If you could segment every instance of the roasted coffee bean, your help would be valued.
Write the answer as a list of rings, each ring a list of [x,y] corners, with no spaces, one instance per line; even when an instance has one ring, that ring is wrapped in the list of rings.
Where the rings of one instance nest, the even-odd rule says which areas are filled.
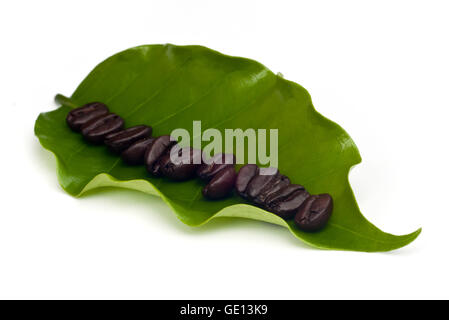
[[[101,143],[108,134],[119,131],[123,128],[124,124],[124,120],[119,116],[110,112],[109,114],[99,117],[85,124],[81,128],[81,132],[85,138],[87,140],[93,143]]]
[[[152,132],[152,128],[144,125],[137,126],[131,127],[124,130],[108,134],[105,138],[104,142],[106,146],[108,146],[111,151],[118,153],[120,153],[126,149],[135,142],[144,138],[150,137]]]
[[[274,180],[278,178],[279,172],[280,171],[276,170],[271,174],[263,174],[265,175],[260,174],[254,177],[249,183],[246,189],[246,193],[247,195],[250,200],[254,200],[265,188],[272,184]]]
[[[156,176],[160,175],[159,168],[160,170],[160,164],[159,166],[158,161],[165,153],[170,151],[171,147],[176,144],[176,141],[172,141],[170,135],[163,135],[156,138],[152,144],[148,148],[144,156],[144,161],[148,171],[152,174]]]
[[[235,156],[232,154],[223,154],[221,153],[216,155],[209,160],[209,163],[205,163],[200,166],[197,171],[197,176],[201,179],[207,181],[211,179],[219,172],[224,169],[228,167],[234,167],[236,160]]]
[[[159,168],[160,172],[165,176],[171,179],[181,181],[190,179],[194,177],[196,171],[201,163],[201,157],[202,155],[201,150],[194,149],[190,147],[180,148],[179,149],[177,145],[172,148],[170,152],[166,153],[158,160]]]
[[[156,139],[152,138],[144,138],[134,143],[128,148],[124,151],[121,154],[122,159],[128,164],[133,165],[139,165],[144,164],[144,156],[147,149],[154,141]]]
[[[280,202],[286,199],[293,193],[299,190],[306,190],[303,186],[295,184],[289,184],[289,185],[278,191],[269,195],[266,199],[265,201],[265,205],[269,207],[272,203]]]
[[[279,174],[266,186],[265,187],[254,200],[255,204],[261,205],[265,204],[266,200],[267,197],[271,195],[284,188],[290,184],[290,180],[285,176]]]
[[[304,190],[297,190],[281,201],[272,203],[267,208],[272,212],[284,219],[288,219],[293,218],[295,214],[298,209],[310,196],[308,192]]]
[[[331,215],[333,207],[333,202],[332,197],[328,194],[322,194],[318,195],[314,195],[309,197],[298,210],[296,214],[294,219],[295,223],[301,230],[308,231],[316,231],[321,229],[325,226],[329,219]]]
[[[244,198],[247,198],[246,190],[248,186],[248,185],[253,178],[259,174],[259,168],[257,165],[253,164],[248,164],[242,167],[241,167],[238,173],[235,185],[238,194]]]
[[[94,102],[92,103],[88,103],[81,107],[71,110],[66,117],[66,121],[68,125],[71,129],[75,131],[79,131],[82,126],[98,117],[103,116],[109,113],[107,106],[102,103],[98,102]]]
[[[203,189],[202,192],[206,198],[215,200],[217,199],[221,199],[225,197],[230,194],[234,186],[237,175],[233,166],[228,166],[222,170],[217,173]]]

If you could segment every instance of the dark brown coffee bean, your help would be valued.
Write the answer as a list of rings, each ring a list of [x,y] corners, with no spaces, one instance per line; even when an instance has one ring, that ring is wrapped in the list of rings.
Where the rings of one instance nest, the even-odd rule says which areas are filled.
[[[131,127],[124,130],[108,134],[105,138],[104,142],[106,146],[108,146],[111,151],[118,153],[122,152],[135,142],[144,138],[150,137],[152,132],[152,128],[144,125],[140,125],[138,126]]]
[[[158,160],[176,144],[176,141],[172,141],[170,135],[163,135],[156,138],[152,144],[148,148],[144,156],[144,161],[148,171],[152,174],[156,176],[160,175],[159,168],[160,170],[160,165],[158,164]]]
[[[153,142],[156,139],[152,138],[144,138],[134,143],[128,148],[124,151],[121,154],[122,159],[128,164],[133,165],[139,165],[144,164],[144,156],[147,149]]]
[[[274,180],[278,178],[279,172],[280,171],[276,170],[272,171],[272,174],[263,174],[265,175],[260,174],[260,169],[259,171],[259,175],[255,176],[249,183],[246,190],[246,193],[249,199],[254,200],[265,188],[270,186]]]
[[[273,193],[266,197],[265,204],[268,208],[272,203],[280,202],[286,199],[293,193],[299,190],[306,190],[303,186],[295,184],[291,184],[287,186],[274,193]]]
[[[230,194],[234,186],[237,175],[233,166],[228,166],[222,170],[217,173],[203,189],[202,192],[206,198],[215,200],[224,198]]]
[[[248,185],[253,178],[259,174],[259,167],[255,164],[248,164],[242,167],[241,167],[238,173],[235,185],[238,194],[244,198],[247,198],[246,190],[248,186]]]
[[[298,210],[296,214],[294,219],[295,223],[301,230],[306,231],[316,231],[322,229],[327,223],[331,215],[333,208],[333,202],[332,197],[328,194],[321,194],[319,195],[314,195],[309,197]]]
[[[281,201],[273,203],[269,206],[267,206],[270,210],[272,212],[284,219],[288,219],[293,218],[295,214],[298,209],[310,196],[308,192],[304,190],[298,190],[289,195],[287,198]]]
[[[266,198],[271,195],[284,188],[290,184],[290,181],[286,176],[278,174],[269,184],[268,183],[265,187],[254,200],[255,203],[259,205],[264,205],[266,201]]]
[[[98,117],[103,116],[109,113],[107,106],[102,103],[98,102],[94,102],[92,103],[88,103],[81,107],[71,110],[66,117],[66,121],[68,125],[71,129],[75,131],[79,131],[82,126]]]
[[[236,160],[235,156],[232,154],[224,154],[220,153],[211,158],[208,163],[204,163],[198,168],[197,172],[197,176],[201,179],[207,181],[211,179],[219,172],[224,169],[228,167],[234,167]]]
[[[124,124],[124,120],[119,116],[113,113],[109,113],[108,115],[102,116],[91,121],[87,123],[81,127],[81,132],[86,139],[87,140],[93,143],[100,143],[104,141],[105,136],[111,133],[119,131],[123,128]]]
[[[170,152],[166,153],[158,160],[159,170],[163,175],[171,179],[179,181],[187,180],[193,178],[195,175],[195,173],[201,163],[201,150],[194,149],[190,147],[180,148],[177,145],[172,148]]]

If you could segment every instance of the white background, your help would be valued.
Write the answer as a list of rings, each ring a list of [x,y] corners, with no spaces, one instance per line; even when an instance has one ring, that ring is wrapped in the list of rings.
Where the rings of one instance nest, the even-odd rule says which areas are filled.
[[[0,5],[0,100],[1,104],[0,211],[0,298],[267,298],[274,299],[331,298],[448,298],[448,234],[449,226],[448,197],[449,5],[446,1],[83,1],[2,1]],[[103,190],[75,199],[64,192],[57,183],[55,159],[41,147],[33,133],[34,122],[39,113],[56,108],[52,98],[56,92],[70,95],[92,68],[108,56],[132,46],[167,42],[177,44],[201,44],[228,54],[253,58],[308,89],[318,111],[345,127],[359,147],[363,160],[349,175],[362,211],[368,219],[387,232],[401,235],[423,227],[422,235],[412,244],[395,252],[374,254],[317,250],[303,245],[282,228],[264,223],[244,220],[216,220],[201,228],[184,226],[160,199],[136,192],[120,190]]]

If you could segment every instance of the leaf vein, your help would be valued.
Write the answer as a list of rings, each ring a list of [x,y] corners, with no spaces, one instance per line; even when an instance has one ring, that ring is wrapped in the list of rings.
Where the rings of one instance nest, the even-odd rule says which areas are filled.
[[[191,108],[197,103],[206,97],[222,84],[226,78],[228,78],[230,74],[234,73],[236,71],[232,71],[227,74],[226,75],[221,77],[220,80],[216,81],[214,85],[209,88],[205,93],[190,103],[159,121],[156,122],[152,125],[155,126],[161,124],[165,122],[169,119],[172,118],[182,112],[187,110]]]
[[[134,114],[144,106],[154,99],[161,91],[168,87],[168,85],[175,75],[179,73],[187,64],[193,57],[193,56],[188,57],[183,63],[174,70],[172,72],[171,76],[169,76],[162,86],[157,90],[149,97],[145,99],[132,108],[131,112],[125,116],[123,117],[127,118],[133,115]]]

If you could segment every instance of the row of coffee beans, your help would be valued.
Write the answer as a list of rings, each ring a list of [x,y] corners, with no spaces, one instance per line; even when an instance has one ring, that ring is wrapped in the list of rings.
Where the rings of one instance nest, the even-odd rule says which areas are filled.
[[[124,120],[119,116],[110,112],[105,104],[98,102],[93,102],[72,110],[68,114],[66,120],[69,127],[73,130],[81,133],[87,141],[98,144],[103,143],[113,152],[120,154],[123,160],[130,165],[145,165],[149,173],[156,177],[163,176],[179,181],[191,179],[196,176],[207,183],[202,192],[206,198],[214,200],[221,199],[231,194],[235,186],[237,194],[256,205],[276,214],[286,220],[294,218],[295,224],[303,231],[315,231],[324,227],[329,219],[333,208],[332,198],[329,194],[311,195],[301,185],[291,184],[289,179],[274,168],[260,168],[256,165],[250,164],[243,166],[236,175],[235,168],[235,156],[228,154],[218,154],[207,161],[203,161],[202,151],[188,147],[181,147],[167,135],[152,137],[152,128],[145,125],[136,126],[124,129]]]
[[[278,169],[270,168],[260,168],[254,164],[249,164],[244,166],[240,169],[237,177],[235,186],[238,194],[244,198],[265,209],[276,214],[286,220],[294,218],[295,223],[301,230],[308,231],[315,231],[324,227],[329,219],[333,208],[333,202],[332,198],[329,194],[311,195],[307,192],[303,186],[296,184],[291,184],[289,178],[279,173]]]

